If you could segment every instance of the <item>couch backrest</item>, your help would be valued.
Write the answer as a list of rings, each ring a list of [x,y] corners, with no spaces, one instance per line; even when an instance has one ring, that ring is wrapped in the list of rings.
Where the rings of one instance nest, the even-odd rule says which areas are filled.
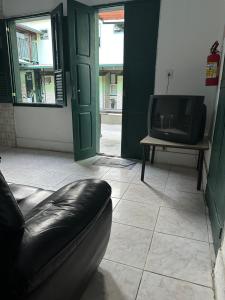
[[[24,220],[22,214],[16,201],[2,173],[0,171],[0,236],[2,232],[7,232],[9,233],[7,234],[19,232],[20,234],[23,229],[24,225]]]

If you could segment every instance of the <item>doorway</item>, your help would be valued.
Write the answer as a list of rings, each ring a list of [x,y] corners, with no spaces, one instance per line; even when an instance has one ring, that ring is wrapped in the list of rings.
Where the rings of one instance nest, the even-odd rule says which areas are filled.
[[[100,9],[98,13],[99,33],[99,91],[100,133],[100,146],[99,153],[109,156],[121,156],[122,121],[123,93],[123,72],[124,50],[124,6],[119,6],[117,7],[111,7]]]
[[[124,6],[103,8],[88,6],[73,0],[68,0],[68,29],[70,60],[70,75],[72,90],[71,96],[74,143],[74,157],[76,161],[94,156],[98,153],[126,158],[141,158],[140,140],[147,134],[146,120],[149,101],[149,95],[154,93],[155,70],[160,4],[158,0],[128,1],[124,2]],[[109,61],[102,62],[100,55],[100,64],[96,64],[103,45],[103,38],[99,39],[98,28],[102,38],[104,26],[112,27],[114,39],[110,38],[107,43],[107,55],[111,53],[110,57],[114,57],[120,47],[115,47],[117,38],[121,37],[122,50],[120,54],[121,60]],[[119,103],[119,90],[124,92]],[[106,145],[106,149],[102,148],[104,140]],[[103,25],[99,29],[99,21]],[[101,71],[96,70],[97,65]],[[99,128],[101,126],[101,139]],[[107,79],[108,85],[104,84]],[[99,139],[101,145],[99,150]],[[103,92],[108,89],[108,93]]]

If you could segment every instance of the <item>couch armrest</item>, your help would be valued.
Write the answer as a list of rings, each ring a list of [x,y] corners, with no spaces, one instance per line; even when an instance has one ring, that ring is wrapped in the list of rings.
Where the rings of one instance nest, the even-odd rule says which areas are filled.
[[[23,288],[27,290],[28,286],[37,273],[47,265],[51,266],[48,268],[51,273],[55,266],[50,265],[52,260],[55,264],[55,259],[63,249],[72,243],[76,246],[76,242],[79,241],[80,237],[96,219],[97,220],[101,213],[111,200],[111,187],[105,181],[93,180],[83,180],[68,185],[53,194],[33,209],[27,217],[25,224],[25,233],[19,248],[17,260],[15,266],[13,284],[16,290]],[[63,263],[58,260],[57,264]],[[23,293],[22,289],[20,292]]]

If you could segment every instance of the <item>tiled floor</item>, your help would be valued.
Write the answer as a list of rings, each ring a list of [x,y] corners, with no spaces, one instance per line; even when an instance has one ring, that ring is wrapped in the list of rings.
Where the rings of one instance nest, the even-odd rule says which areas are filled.
[[[98,270],[83,295],[82,300],[201,300],[213,300],[212,279],[213,252],[211,230],[202,193],[196,191],[196,170],[166,165],[147,166],[145,184],[140,181],[140,163],[131,170],[96,166],[91,165],[96,158],[77,163],[73,163],[72,154],[20,149],[1,149],[2,162],[1,169],[8,181],[36,186],[48,189],[55,190],[68,183],[78,179],[87,178],[102,178],[110,183],[113,191],[112,196],[114,211],[111,238],[104,258]]]

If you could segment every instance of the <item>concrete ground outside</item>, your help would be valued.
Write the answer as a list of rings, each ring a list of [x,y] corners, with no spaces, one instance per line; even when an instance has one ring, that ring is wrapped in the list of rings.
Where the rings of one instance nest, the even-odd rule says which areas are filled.
[[[121,134],[122,126],[120,125],[106,124],[102,123],[101,125],[101,129],[100,148],[100,153],[107,155],[114,156],[121,156]]]

